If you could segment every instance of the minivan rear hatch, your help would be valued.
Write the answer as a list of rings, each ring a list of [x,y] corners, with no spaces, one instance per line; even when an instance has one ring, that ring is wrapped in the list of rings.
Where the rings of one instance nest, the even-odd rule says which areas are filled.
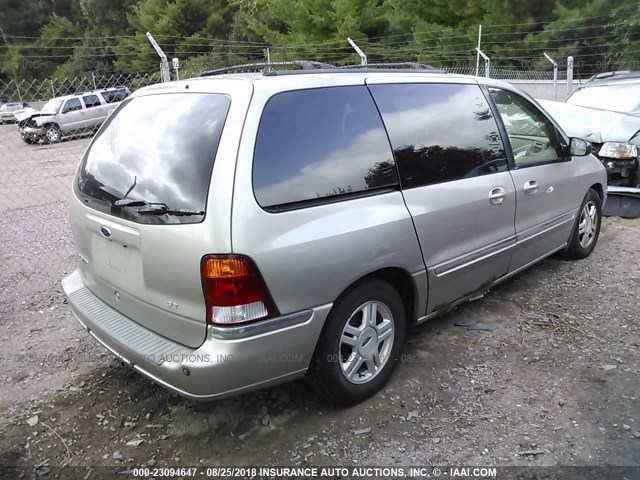
[[[206,311],[200,277],[201,258],[208,253],[230,249],[226,241],[215,243],[215,229],[228,230],[229,226],[215,221],[215,212],[207,209],[209,188],[223,130],[232,101],[228,94],[177,91],[170,93],[129,97],[107,120],[84,155],[74,181],[75,200],[71,207],[71,224],[80,257],[80,269],[85,284],[93,294],[124,315],[167,338],[192,347],[201,345],[206,335]]]

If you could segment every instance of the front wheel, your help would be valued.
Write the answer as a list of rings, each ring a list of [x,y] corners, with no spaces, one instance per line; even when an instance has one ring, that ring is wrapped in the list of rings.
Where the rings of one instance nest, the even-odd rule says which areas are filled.
[[[599,236],[601,226],[602,214],[602,201],[599,195],[594,189],[590,189],[583,201],[579,213],[578,221],[575,226],[566,251],[565,256],[570,259],[581,259],[590,255],[595,247]]]
[[[310,368],[313,385],[331,400],[343,404],[355,404],[369,397],[382,388],[392,374],[402,350],[406,334],[406,322],[404,305],[397,291],[384,280],[373,279],[362,283],[347,293],[334,304],[320,339]]]
[[[51,144],[60,142],[61,138],[61,133],[59,129],[54,125],[51,125],[47,127],[45,134],[45,138],[47,142]]]

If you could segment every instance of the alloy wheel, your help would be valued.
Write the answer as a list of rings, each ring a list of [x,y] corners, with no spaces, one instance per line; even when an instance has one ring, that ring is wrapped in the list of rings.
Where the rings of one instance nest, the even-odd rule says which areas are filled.
[[[593,201],[589,201],[584,206],[581,213],[578,230],[580,245],[584,248],[589,247],[594,240],[597,231],[599,218],[598,218],[596,205]]]
[[[339,352],[339,358],[341,370],[345,378],[350,382],[356,384],[361,384],[369,382],[380,373],[389,360],[393,346],[395,331],[394,319],[389,308],[383,303],[376,301],[371,301],[365,303],[356,309],[347,321],[340,337]]]

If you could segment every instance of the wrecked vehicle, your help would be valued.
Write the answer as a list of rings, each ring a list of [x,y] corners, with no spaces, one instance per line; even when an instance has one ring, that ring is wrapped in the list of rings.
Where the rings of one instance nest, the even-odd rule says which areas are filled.
[[[116,109],[119,103],[130,95],[129,89],[125,87],[115,87],[105,89],[53,98],[46,103],[40,111],[30,112],[17,116],[21,138],[25,143],[32,144],[43,140],[47,143],[58,143],[63,137],[92,132],[98,129],[106,119],[110,112]]]
[[[603,214],[634,218],[640,215],[640,72],[609,72],[595,76],[582,85],[564,102],[542,100],[538,101],[554,118],[569,136],[581,137],[591,143],[593,152],[603,163],[607,170],[609,196]]]

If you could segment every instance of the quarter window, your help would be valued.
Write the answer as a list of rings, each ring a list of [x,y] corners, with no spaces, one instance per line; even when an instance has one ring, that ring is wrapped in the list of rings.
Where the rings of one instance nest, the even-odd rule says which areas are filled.
[[[263,207],[278,207],[299,202],[318,200],[398,185],[398,179],[392,153],[382,122],[366,86],[347,86],[285,92],[276,95],[269,100],[264,109],[257,134],[254,157],[253,174],[253,186],[257,201]]]
[[[508,166],[502,141],[497,125],[487,101],[478,85],[446,84],[389,84],[370,87],[387,129],[400,173],[402,188],[411,188],[506,171]]]
[[[68,100],[63,108],[62,113],[66,113],[75,111],[83,109],[80,101],[77,97],[72,99]]]
[[[101,94],[107,104],[121,102],[121,101],[128,97],[129,93],[127,89],[123,88],[118,88],[120,89],[102,91]]]
[[[100,106],[100,101],[96,95],[89,95],[83,97],[84,105],[85,103],[86,108],[91,108],[96,106]]]
[[[491,88],[490,91],[504,124],[512,150],[516,168],[520,168],[562,160],[563,156],[561,147],[553,124],[532,104],[519,95],[502,89]]]

